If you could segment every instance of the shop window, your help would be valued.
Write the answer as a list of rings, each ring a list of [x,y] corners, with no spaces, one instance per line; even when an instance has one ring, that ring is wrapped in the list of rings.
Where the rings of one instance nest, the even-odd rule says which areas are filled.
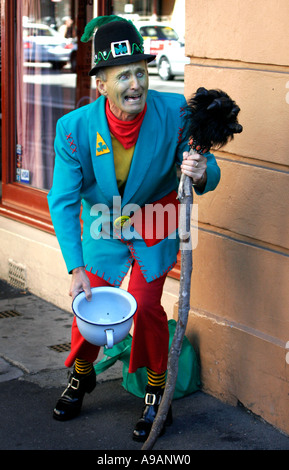
[[[74,109],[75,103],[76,77],[73,58],[77,47],[75,26],[73,20],[68,16],[63,20],[58,16],[55,7],[51,12],[54,16],[44,16],[51,1],[30,0],[32,1],[21,2],[17,8],[16,71],[16,87],[17,91],[16,102],[17,115],[16,126],[16,157],[15,180],[22,184],[29,185],[35,188],[47,190],[51,187],[54,163],[54,150],[53,145],[56,122],[62,115]]]
[[[83,31],[85,25],[93,16],[94,4],[93,0],[63,0],[59,1],[41,0],[10,1],[4,0],[2,4],[1,16],[5,18],[5,28],[2,34],[2,81],[5,85],[3,105],[3,146],[2,199],[0,209],[1,214],[53,232],[47,204],[47,193],[52,183],[54,163],[54,143],[56,123],[59,118],[74,109],[95,100],[95,88],[87,72],[91,65],[91,45],[85,45],[85,51],[78,38],[78,30]]]

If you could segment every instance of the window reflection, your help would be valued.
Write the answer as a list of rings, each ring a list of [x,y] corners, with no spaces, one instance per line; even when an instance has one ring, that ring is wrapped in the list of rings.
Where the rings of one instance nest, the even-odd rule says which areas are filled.
[[[23,40],[24,62],[47,62],[51,64],[54,69],[61,69],[67,64],[71,65],[71,58],[77,47],[77,43],[66,38],[49,26],[44,24],[37,24],[26,22],[23,23]]]
[[[51,7],[51,0],[25,0],[17,3],[17,42],[16,46],[17,88],[17,136],[16,159],[16,181],[40,189],[48,190],[51,186],[52,182],[54,162],[54,143],[56,122],[62,116],[75,108],[76,88],[76,66],[77,40],[73,23],[68,17],[63,17],[62,12],[69,11],[72,1],[68,0],[62,4],[58,17],[55,5],[53,9],[53,18],[46,15]]]

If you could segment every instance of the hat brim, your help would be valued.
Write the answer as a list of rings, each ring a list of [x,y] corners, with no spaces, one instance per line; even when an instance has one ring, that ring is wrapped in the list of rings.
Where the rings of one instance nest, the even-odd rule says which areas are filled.
[[[136,62],[141,62],[139,61],[145,60],[149,62],[153,61],[156,57],[156,55],[144,54],[136,54],[132,55],[124,55],[117,58],[110,58],[107,62],[103,61],[92,68],[89,73],[89,76],[93,76],[96,75],[99,69],[111,66],[115,66],[129,64]]]

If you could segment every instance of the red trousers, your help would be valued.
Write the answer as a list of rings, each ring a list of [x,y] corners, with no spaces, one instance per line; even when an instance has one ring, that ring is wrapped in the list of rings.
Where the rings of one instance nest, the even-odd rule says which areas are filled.
[[[131,373],[135,372],[138,368],[147,367],[160,374],[166,371],[167,367],[169,339],[167,316],[161,304],[161,299],[166,275],[163,276],[149,283],[147,283],[136,261],[134,261],[127,290],[135,297],[138,307],[134,317],[134,326],[129,371]],[[74,317],[73,321],[71,339],[71,351],[65,362],[66,367],[72,367],[76,358],[83,359],[93,363],[97,358],[100,348],[87,342],[81,335],[79,331]],[[92,287],[108,286],[109,284],[101,278],[96,275],[87,272]]]

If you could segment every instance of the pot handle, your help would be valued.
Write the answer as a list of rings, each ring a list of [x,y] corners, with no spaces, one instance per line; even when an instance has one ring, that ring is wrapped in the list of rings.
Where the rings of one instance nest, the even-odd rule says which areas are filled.
[[[107,346],[108,349],[113,347],[114,344],[113,335],[114,330],[112,329],[107,329],[105,330],[106,334],[106,338]]]

